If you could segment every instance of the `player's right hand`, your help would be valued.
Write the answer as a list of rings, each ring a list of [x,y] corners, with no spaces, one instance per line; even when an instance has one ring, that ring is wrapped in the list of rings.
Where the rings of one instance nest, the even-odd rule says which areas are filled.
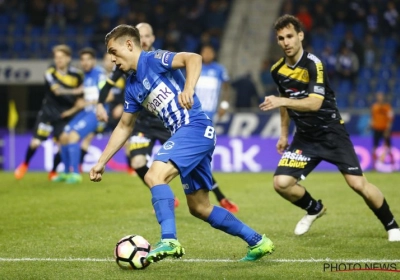
[[[181,107],[186,109],[187,110],[191,109],[194,103],[193,94],[194,96],[194,90],[189,91],[189,90],[184,89],[178,96],[178,101]]]
[[[90,180],[94,182],[100,182],[102,179],[102,174],[104,173],[105,169],[105,165],[98,163],[90,170],[89,177],[90,175]]]
[[[280,137],[276,145],[277,150],[279,154],[283,154],[283,153],[289,145],[288,140],[288,138],[286,137]]]
[[[103,104],[102,103],[98,103],[97,105],[96,112],[96,116],[98,120],[98,121],[107,122],[108,122],[108,115],[106,110],[105,109]]]

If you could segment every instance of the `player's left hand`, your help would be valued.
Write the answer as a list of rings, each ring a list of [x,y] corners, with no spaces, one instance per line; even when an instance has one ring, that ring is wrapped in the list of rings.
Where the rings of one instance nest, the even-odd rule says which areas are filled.
[[[90,180],[94,182],[100,182],[102,179],[102,174],[104,173],[105,169],[105,165],[98,163],[90,170],[89,177],[90,175]]]
[[[187,110],[191,109],[194,103],[193,97],[194,93],[194,90],[190,90],[184,89],[178,96],[178,101],[181,107],[187,109]]]
[[[274,96],[275,95],[269,95],[271,96],[266,96],[264,102],[259,105],[259,107],[262,111],[266,111],[281,107],[282,105],[282,98]]]

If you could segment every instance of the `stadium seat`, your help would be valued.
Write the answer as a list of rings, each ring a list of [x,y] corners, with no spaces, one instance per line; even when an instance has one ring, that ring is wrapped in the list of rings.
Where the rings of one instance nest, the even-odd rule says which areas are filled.
[[[352,89],[352,83],[348,80],[341,80],[339,83],[338,88],[337,90],[340,95],[349,95],[351,93]]]
[[[32,52],[38,53],[39,52],[43,49],[43,46],[40,40],[38,39],[34,39],[30,42],[29,47],[29,51]]]
[[[385,80],[385,81],[390,79],[393,76],[392,73],[391,69],[388,67],[384,67],[384,66],[382,67],[378,70],[377,77],[379,80]]]
[[[360,80],[357,85],[356,88],[356,95],[365,96],[371,93],[372,90],[371,89],[369,82],[366,80]]]
[[[326,40],[323,36],[312,36],[311,43],[312,48],[315,53],[321,53],[326,45],[327,41]]]
[[[386,53],[387,52],[394,53],[398,45],[397,41],[396,39],[392,37],[387,37],[389,38],[383,38],[383,47]]]
[[[32,27],[30,31],[30,35],[34,38],[36,38],[42,35],[43,33],[43,28],[41,27],[36,26]]]
[[[28,22],[28,18],[26,14],[22,14],[20,13],[16,15],[14,20],[15,24],[21,26],[25,26]]]
[[[352,25],[352,31],[355,37],[360,40],[363,40],[365,35],[365,28],[363,24],[364,23],[356,23]]]
[[[57,37],[61,34],[61,30],[60,29],[57,25],[52,25],[54,26],[50,26],[46,31],[46,32],[48,36]]]
[[[0,14],[0,25],[9,25],[11,23],[9,15],[5,14]]]
[[[346,25],[342,22],[337,22],[339,23],[335,23],[331,31],[332,36],[334,36],[336,38],[342,38],[344,35],[346,31]]]
[[[185,36],[185,43],[184,45],[185,51],[192,52],[197,52],[200,42],[199,38],[191,35],[187,35],[189,36]]]
[[[65,30],[64,35],[68,37],[75,37],[75,39],[78,33],[77,28],[73,26],[67,26]]]
[[[4,24],[0,24],[0,36],[3,38],[8,35],[8,26]]]
[[[21,38],[16,38],[14,42],[12,51],[16,53],[22,53],[26,52],[26,45],[23,39]]]
[[[361,67],[358,74],[358,79],[362,81],[365,80],[367,81],[371,79],[374,75],[374,70],[371,68],[365,67]]]
[[[390,91],[390,87],[387,81],[385,80],[380,80],[376,85],[374,89],[374,92],[381,91],[385,92],[389,92]]]
[[[392,53],[385,53],[387,52],[383,53],[380,59],[381,66],[384,67],[390,67],[394,62],[394,57]]]
[[[348,96],[340,95],[341,96],[336,96],[336,102],[338,107],[342,109],[343,108],[348,108],[349,106]]]

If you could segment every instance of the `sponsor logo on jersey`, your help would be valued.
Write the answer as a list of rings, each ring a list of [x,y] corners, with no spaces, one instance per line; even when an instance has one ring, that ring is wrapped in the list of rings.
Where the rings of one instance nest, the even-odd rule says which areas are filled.
[[[286,151],[282,156],[280,162],[279,160],[278,166],[291,167],[293,168],[304,169],[310,160],[310,158],[303,155],[302,154],[302,150],[297,150],[293,151]]]
[[[315,93],[319,93],[324,95],[325,93],[325,88],[321,86],[314,86],[314,91]]]
[[[151,93],[149,94],[142,104],[142,106],[146,108],[147,110],[156,115],[163,109],[168,106],[169,103],[173,100],[175,96],[171,89],[164,83],[160,83],[157,87],[153,89]]]

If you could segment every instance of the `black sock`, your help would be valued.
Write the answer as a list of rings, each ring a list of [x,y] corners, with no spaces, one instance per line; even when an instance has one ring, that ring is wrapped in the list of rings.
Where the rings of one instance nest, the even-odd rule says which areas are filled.
[[[129,156],[127,154],[126,156],[125,159],[126,157],[126,162],[129,170],[130,168],[131,170],[131,160]]]
[[[89,152],[88,151],[83,149],[84,148],[80,148],[81,152],[80,159],[80,164],[84,164],[83,163],[85,155]]]
[[[317,201],[313,198],[311,196],[306,190],[305,193],[303,197],[292,203],[295,205],[305,210],[306,210],[309,215],[314,215],[320,212],[322,208],[322,203],[319,201]]]
[[[134,170],[136,171],[136,172],[143,182],[147,185],[144,180],[145,175],[149,169],[145,164],[144,166]]]
[[[212,175],[213,185],[212,190],[215,195],[217,200],[220,201],[225,198],[224,194],[221,191],[218,184],[213,176]]]
[[[54,155],[53,164],[52,172],[56,172],[57,166],[60,164],[61,160],[61,156],[60,152],[58,152]]]
[[[23,162],[27,165],[28,165],[31,159],[35,153],[37,149],[38,148],[31,148],[31,146],[29,146],[27,151],[26,152],[25,161]]]
[[[391,229],[398,228],[400,228],[395,220],[393,215],[385,199],[384,200],[382,206],[378,209],[371,209],[384,226],[387,231]]]

